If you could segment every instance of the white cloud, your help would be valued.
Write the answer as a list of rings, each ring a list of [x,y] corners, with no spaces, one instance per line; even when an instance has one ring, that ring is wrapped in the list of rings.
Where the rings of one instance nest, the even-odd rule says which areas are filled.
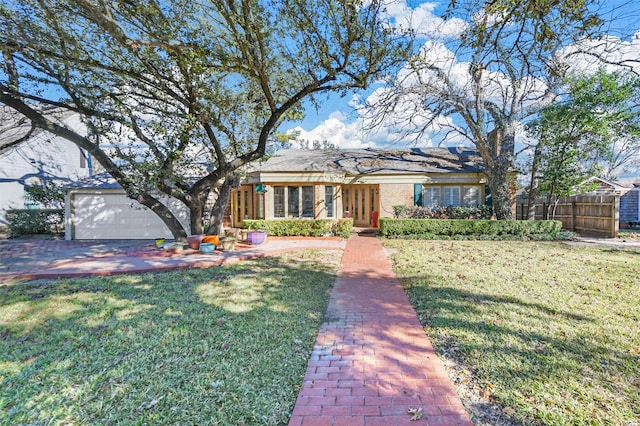
[[[299,133],[298,140],[305,141],[310,143],[317,142],[321,143],[328,142],[342,148],[358,148],[375,147],[375,143],[367,138],[363,133],[361,129],[358,121],[350,123],[346,122],[346,115],[340,111],[336,111],[314,129],[308,131],[300,127],[289,130],[289,132],[295,132]],[[293,143],[295,147],[300,144]]]
[[[337,111],[313,129],[307,130],[297,127],[301,140],[326,142],[345,148],[376,147],[399,145],[432,146],[442,143],[448,145],[471,144],[463,135],[447,132],[456,126],[450,117],[435,117],[425,106],[426,101],[439,88],[444,89],[442,79],[431,70],[424,69],[418,73],[408,65],[397,74],[406,95],[394,99],[395,107],[393,112],[380,121],[372,107],[392,93],[382,85],[364,98],[354,97],[347,104],[356,114],[349,116]],[[473,99],[470,63],[462,61],[445,44],[448,37],[457,37],[465,27],[464,22],[455,20],[445,21],[434,15],[436,3],[425,3],[412,9],[405,0],[389,3],[387,11],[393,22],[399,25],[410,26],[421,34],[430,34],[429,38],[418,52],[424,63],[442,70],[450,85],[447,90],[453,89],[462,98]],[[601,63],[594,59],[594,55],[604,55],[609,61],[622,63],[633,67],[640,74],[640,30],[629,40],[612,37],[596,40],[585,40],[560,52],[557,58],[568,62],[571,71],[596,70]],[[517,106],[525,117],[527,109],[535,109],[550,102],[552,98],[544,96],[548,88],[544,80],[526,76],[515,84],[502,72],[483,70],[484,99],[494,103],[500,107],[511,104],[514,98],[521,99]],[[523,142],[527,141],[521,128],[517,137]],[[424,89],[424,82],[430,82],[432,86],[428,93]]]
[[[618,37],[609,36],[597,39],[585,39],[558,52],[556,56],[557,60],[564,62],[569,66],[569,72],[578,73],[595,73],[603,64],[609,73],[620,68],[632,69],[635,73],[640,74],[640,32],[638,30],[630,40],[626,41]]]
[[[467,26],[463,20],[456,18],[445,20],[434,14],[435,9],[439,3],[428,2],[420,5],[413,9],[408,6],[406,2],[394,1],[387,5],[386,12],[390,19],[395,25],[405,29],[410,28],[419,36],[434,38],[455,38],[460,36]]]

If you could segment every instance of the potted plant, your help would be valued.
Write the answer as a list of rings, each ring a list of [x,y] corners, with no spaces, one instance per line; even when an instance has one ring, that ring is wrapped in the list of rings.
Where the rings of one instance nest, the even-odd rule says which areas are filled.
[[[216,247],[217,246],[213,243],[202,242],[199,248],[199,252],[202,254],[211,254],[215,251]]]
[[[258,245],[263,244],[267,235],[267,231],[265,230],[256,230],[254,231],[248,231],[247,234],[247,240],[249,244],[254,245]]]
[[[220,239],[220,242],[224,251],[232,251],[234,250],[237,239],[236,237],[227,236]]]
[[[190,248],[194,250],[198,250],[199,248],[201,243],[205,237],[205,235],[203,234],[195,234],[197,235],[192,235],[187,237],[187,241],[189,245]]]
[[[217,247],[219,244],[219,236],[217,235],[206,235],[203,239],[201,243],[211,243],[216,245]]]

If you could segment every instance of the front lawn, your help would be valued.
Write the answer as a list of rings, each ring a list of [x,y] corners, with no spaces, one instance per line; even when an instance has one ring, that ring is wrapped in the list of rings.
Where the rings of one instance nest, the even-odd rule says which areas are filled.
[[[143,275],[24,283],[0,286],[0,424],[90,424],[277,425],[286,424],[300,388],[308,359],[327,306],[329,290],[335,278],[339,258],[335,252],[306,251],[278,258],[262,259],[225,267]]]
[[[417,241],[385,240],[385,246],[392,251],[396,272],[403,283],[426,331],[447,363],[453,365],[454,383],[462,389],[476,388],[476,398],[501,406],[503,417],[515,424],[566,425],[640,425],[640,250],[571,245],[567,243],[452,241]]]

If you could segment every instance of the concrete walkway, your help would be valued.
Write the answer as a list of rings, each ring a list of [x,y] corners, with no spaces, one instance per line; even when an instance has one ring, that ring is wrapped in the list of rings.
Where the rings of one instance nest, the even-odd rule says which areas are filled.
[[[293,426],[326,425],[336,426],[381,425],[389,426],[400,425],[473,425],[470,420],[445,371],[396,277],[378,239],[372,236],[352,236],[347,242],[339,275],[332,291],[327,318],[319,333],[289,425]]]

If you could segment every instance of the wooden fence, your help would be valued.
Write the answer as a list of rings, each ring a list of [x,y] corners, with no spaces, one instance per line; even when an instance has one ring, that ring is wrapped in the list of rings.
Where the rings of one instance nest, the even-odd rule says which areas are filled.
[[[537,199],[535,203],[536,219],[540,220],[553,219],[562,221],[564,229],[584,235],[594,235],[614,238],[618,236],[619,226],[619,195],[600,195],[596,196],[578,195],[569,197],[561,197],[556,205],[554,214],[554,206],[550,208],[546,199]],[[516,219],[527,219],[528,215],[527,200],[518,200],[516,207]]]

